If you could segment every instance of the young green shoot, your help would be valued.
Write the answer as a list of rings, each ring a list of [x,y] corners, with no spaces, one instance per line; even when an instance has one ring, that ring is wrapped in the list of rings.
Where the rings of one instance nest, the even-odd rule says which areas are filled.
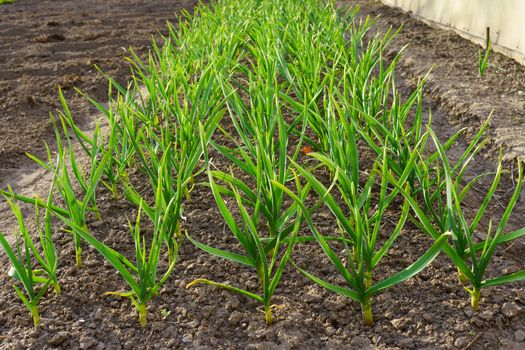
[[[178,243],[174,246],[167,269],[163,273],[159,273],[159,264],[162,254],[162,248],[170,233],[166,217],[173,214],[175,198],[165,205],[162,190],[162,182],[167,181],[162,170],[168,161],[166,156],[161,161],[154,206],[147,206],[145,201],[140,202],[135,225],[129,223],[131,236],[135,245],[135,253],[134,262],[130,261],[122,254],[106,245],[88,232],[85,227],[76,224],[73,220],[63,217],[62,218],[72,229],[76,233],[102,255],[116,270],[121,276],[129,287],[130,291],[120,292],[107,292],[106,294],[129,298],[138,313],[141,327],[147,327],[147,303],[155,296],[171,274],[177,261]],[[148,248],[145,235],[141,231],[140,223],[142,211],[146,207],[154,212],[153,216],[154,231]]]
[[[377,201],[373,200],[373,188],[376,175],[372,175],[361,189],[354,176],[358,173],[348,173],[335,162],[319,153],[314,153],[310,155],[317,159],[332,170],[334,174],[334,178],[332,186],[328,188],[308,170],[295,163],[298,172],[317,193],[336,219],[344,248],[344,258],[339,257],[334,250],[328,243],[328,239],[317,228],[309,212],[304,206],[302,198],[288,189],[284,190],[301,207],[304,219],[308,224],[315,238],[330,261],[345,280],[346,286],[342,287],[319,278],[302,268],[298,267],[299,271],[321,286],[339,294],[350,298],[360,303],[364,323],[368,326],[373,325],[372,297],[383,290],[405,281],[418,273],[431,263],[440,252],[447,239],[447,234],[442,235],[427,251],[412,264],[388,278],[375,282],[378,278],[374,274],[374,270],[388,252],[402,230],[408,215],[409,208],[408,201],[404,203],[401,215],[394,229],[386,235],[386,240],[380,245],[384,214],[398,192],[394,189],[389,193],[386,178],[382,176],[379,190],[379,197]],[[330,192],[332,187],[336,187],[343,198],[342,205]],[[382,173],[388,172],[385,159],[382,166]],[[357,159],[351,163],[358,167]],[[380,168],[376,162],[375,169]],[[349,211],[349,215],[344,214]]]
[[[498,187],[503,172],[500,153],[499,164],[492,183],[485,196],[479,208],[472,219],[468,221],[463,209],[463,201],[467,193],[479,176],[470,181],[465,187],[458,180],[453,178],[454,173],[444,148],[433,131],[428,130],[438,151],[440,161],[444,174],[444,185],[445,196],[442,202],[441,220],[437,222],[425,211],[413,197],[398,184],[396,186],[410,204],[418,220],[413,220],[414,223],[431,236],[437,240],[440,236],[440,232],[446,231],[452,234],[452,242],[445,245],[443,249],[457,268],[459,280],[471,297],[471,305],[473,309],[478,309],[479,305],[481,289],[493,286],[524,280],[525,276],[525,269],[506,275],[487,278],[486,271],[494,256],[497,247],[507,242],[511,242],[525,235],[525,228],[508,233],[504,232],[509,218],[519,198],[523,182],[523,168],[522,163],[518,161],[518,182],[497,226],[491,219],[484,238],[476,238],[475,234]],[[395,184],[396,180],[390,176],[388,180]]]
[[[41,221],[38,205],[35,205],[36,222],[39,239],[39,247],[34,243],[28,230],[21,209],[15,201],[14,193],[10,187],[9,190],[10,196],[3,194],[9,204],[18,224],[18,230],[15,232],[16,236],[16,242],[14,248],[9,244],[4,234],[0,231],[0,244],[6,253],[11,265],[10,276],[22,284],[23,290],[13,283],[13,286],[18,296],[30,312],[33,318],[33,323],[36,328],[40,322],[40,317],[38,305],[50,286],[54,288],[56,294],[60,294],[60,286],[56,274],[58,262],[56,249],[51,234],[51,211],[45,208],[44,227],[41,227]],[[50,190],[47,202],[49,205],[52,201],[53,185]],[[33,264],[33,259],[36,259],[38,266]]]
[[[202,278],[192,281],[186,288],[202,283],[227,289],[258,301],[263,304],[266,322],[269,326],[273,322],[271,301],[282,275],[283,270],[289,260],[301,222],[301,212],[297,204],[293,204],[273,217],[271,213],[261,213],[268,208],[274,208],[277,203],[267,202],[268,198],[264,192],[268,190],[275,194],[277,190],[283,191],[277,184],[281,183],[277,178],[266,184],[272,186],[262,191],[262,184],[268,174],[260,165],[253,169],[257,186],[257,191],[252,189],[232,172],[228,174],[218,171],[212,171],[207,151],[205,151],[205,159],[208,166],[208,175],[210,186],[220,212],[224,219],[229,229],[244,250],[243,254],[215,248],[200,242],[190,236],[187,238],[199,248],[211,254],[249,267],[255,270],[261,286],[261,293],[257,294],[247,290]],[[233,198],[241,219],[235,220],[236,212],[229,207],[224,198],[225,194]],[[305,200],[309,192],[309,186],[301,187],[300,182],[296,182],[300,199]],[[226,186],[217,184],[217,180],[224,182]],[[261,227],[260,223],[261,217],[265,225]],[[258,150],[258,154],[264,154],[262,150]],[[276,196],[277,200],[281,200],[281,196]],[[262,164],[260,156],[258,164]],[[280,229],[272,232],[275,227]]]
[[[77,159],[73,145],[70,139],[65,120],[61,119],[62,130],[67,141],[68,148],[64,147],[59,130],[52,117],[55,132],[58,152],[55,166],[54,162],[48,147],[48,161],[47,163],[30,154],[27,155],[44,168],[52,172],[54,176],[54,181],[57,189],[64,203],[64,208],[53,213],[63,218],[66,211],[65,217],[69,218],[76,225],[82,227],[87,231],[86,216],[88,211],[94,212],[97,218],[100,219],[96,203],[95,192],[103,173],[107,163],[111,157],[111,152],[107,152],[99,161],[97,158],[98,152],[92,152],[90,162],[90,167],[88,177],[82,170],[82,166]],[[79,269],[82,265],[82,250],[81,239],[74,231],[70,231],[73,237],[76,264]],[[75,179],[78,184],[83,195],[83,198],[78,196],[74,183]],[[97,144],[97,133],[98,129],[95,129],[94,144]]]
[[[478,51],[478,71],[480,78],[481,76],[482,78],[490,64],[489,63],[490,53],[492,45],[490,38],[488,38],[487,41],[487,46],[484,52],[481,50]]]

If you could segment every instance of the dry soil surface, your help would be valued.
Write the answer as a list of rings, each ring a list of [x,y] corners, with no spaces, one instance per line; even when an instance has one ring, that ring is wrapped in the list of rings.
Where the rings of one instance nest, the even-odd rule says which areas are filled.
[[[59,277],[63,290],[62,296],[49,295],[41,304],[42,325],[34,330],[26,309],[17,298],[6,275],[8,267],[5,257],[1,257],[0,298],[0,349],[136,349],[207,348],[228,349],[519,349],[525,348],[525,290],[520,283],[484,290],[480,311],[470,310],[467,293],[458,285],[454,268],[443,255],[416,277],[379,295],[373,302],[376,324],[371,328],[363,326],[358,305],[350,300],[333,294],[315,285],[288,266],[276,293],[275,324],[267,327],[257,303],[226,291],[204,286],[184,288],[192,279],[204,277],[257,291],[258,285],[253,271],[208,255],[185,241],[175,271],[149,309],[149,327],[141,330],[129,301],[103,295],[107,291],[121,291],[125,288],[121,279],[95,251],[86,247],[84,267],[80,270],[73,265],[71,240],[67,233],[57,229],[56,240],[60,256]],[[75,116],[88,127],[95,112],[73,92],[74,85],[103,101],[106,91],[105,81],[93,68],[94,63],[120,81],[126,81],[127,70],[124,58],[130,45],[142,54],[147,51],[151,34],[164,29],[164,20],[173,20],[175,11],[193,6],[193,1],[17,1],[14,5],[0,6],[0,170],[0,185],[7,181],[39,187],[33,167],[22,159],[24,151],[41,152],[43,140],[52,140],[47,112],[57,107],[57,86],[62,85]],[[503,143],[509,158],[519,156],[524,128],[511,128],[514,136],[506,140],[505,127],[512,127],[512,118],[524,119],[517,104],[525,75],[523,67],[500,55],[493,55],[494,65],[483,78],[476,77],[477,47],[450,32],[432,29],[402,13],[367,1],[348,2],[363,5],[363,14],[381,15],[377,28],[383,30],[390,25],[405,25],[391,49],[397,50],[406,43],[410,43],[399,66],[400,83],[408,92],[433,63],[436,67],[429,78],[425,107],[427,113],[432,108],[436,131],[442,139],[464,125],[471,131],[458,142],[455,153],[464,148],[468,138],[493,107],[495,112],[490,131],[494,144]],[[186,208],[185,228],[198,240],[217,247],[229,247],[233,242],[207,188],[197,186]],[[108,193],[100,191],[102,221],[90,220],[89,229],[107,244],[127,254],[133,250],[126,223],[136,214],[135,208],[124,200],[114,201]],[[378,273],[387,276],[414,261],[432,242],[412,225],[407,225]],[[334,270],[316,245],[299,245],[294,253],[295,262],[321,277],[338,281]],[[524,244],[517,242],[498,251],[489,273],[511,272],[524,267]],[[487,149],[487,157],[477,159],[469,175],[494,169],[493,147]],[[329,211],[320,211],[315,218],[323,232],[332,232],[335,226]],[[525,226],[523,198],[510,222],[509,230]],[[513,182],[507,177],[496,199],[504,205]],[[488,184],[487,180],[479,184],[470,202],[474,210]],[[496,218],[502,213],[501,205],[495,205],[489,216]],[[394,210],[387,216],[393,220],[399,212]],[[12,225],[12,219],[5,219],[4,225]],[[5,209],[0,215],[9,217]]]

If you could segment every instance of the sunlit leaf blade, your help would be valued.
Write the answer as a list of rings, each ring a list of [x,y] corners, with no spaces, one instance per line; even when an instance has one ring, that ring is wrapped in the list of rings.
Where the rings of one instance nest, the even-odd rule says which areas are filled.
[[[510,274],[490,279],[482,281],[481,283],[481,287],[484,288],[500,285],[510,283],[517,282],[525,280],[525,269],[520,271]]]
[[[449,233],[445,233],[420,257],[412,264],[394,275],[375,284],[366,291],[366,296],[372,296],[377,293],[392,286],[403,282],[417,274],[431,263],[439,254],[451,235]]]
[[[230,261],[236,262],[249,267],[255,268],[254,262],[249,258],[245,256],[238,254],[226,251],[216,248],[210,246],[197,241],[189,235],[187,235],[188,240],[196,246],[202,250],[208,253]]]
[[[195,285],[200,283],[209,285],[222,288],[245,296],[251,298],[260,302],[263,302],[263,298],[258,295],[242,289],[238,288],[225,284],[215,282],[205,279],[201,278],[193,281],[189,283],[186,287],[186,288],[190,288]]]

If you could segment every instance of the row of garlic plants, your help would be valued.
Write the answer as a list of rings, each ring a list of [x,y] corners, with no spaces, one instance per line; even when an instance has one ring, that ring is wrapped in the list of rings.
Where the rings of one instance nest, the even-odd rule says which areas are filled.
[[[60,220],[74,241],[76,265],[82,267],[82,246],[89,243],[118,271],[130,290],[107,293],[129,298],[138,313],[141,326],[147,325],[147,304],[167,282],[178,259],[178,251],[185,238],[203,251],[251,268],[260,280],[258,292],[212,280],[204,276],[190,283],[188,287],[201,283],[223,288],[259,301],[264,307],[266,322],[272,324],[272,299],[288,262],[317,284],[360,303],[365,324],[373,324],[372,301],[373,296],[416,275],[443,251],[456,267],[461,285],[471,294],[472,308],[478,308],[481,288],[525,279],[525,270],[503,276],[487,277],[485,273],[498,246],[525,235],[525,229],[507,233],[504,228],[520,195],[523,177],[521,162],[516,187],[498,224],[491,223],[482,240],[475,234],[498,187],[503,171],[500,158],[494,180],[476,214],[471,218],[463,212],[463,201],[483,174],[466,181],[469,164],[486,143],[487,121],[454,163],[447,155],[463,131],[440,143],[423,111],[423,80],[407,97],[401,94],[395,81],[396,65],[402,54],[386,55],[395,32],[373,34],[374,19],[358,17],[358,8],[337,12],[333,1],[309,0],[225,0],[195,8],[195,15],[185,13],[160,46],[155,42],[147,59],[132,55],[132,81],[124,87],[109,77],[108,107],[86,96],[99,109],[111,131],[105,137],[98,123],[91,135],[78,128],[64,98],[55,126],[57,150],[55,155],[48,146],[47,160],[30,157],[54,175],[47,200],[19,195],[10,190],[3,191],[20,225],[14,246],[0,233],[0,241],[11,263],[15,291],[33,315],[35,326],[39,321],[38,304],[51,286],[59,295],[58,256],[53,240],[52,216]],[[196,239],[183,221],[185,204],[201,172],[207,173],[207,185],[230,232],[239,243],[232,251],[218,249]],[[103,185],[117,198],[124,197],[139,208],[135,223],[128,223],[135,249],[131,257],[108,246],[90,232],[87,214],[103,221],[97,206],[97,192]],[[434,243],[410,265],[388,277],[375,272],[403,232],[407,220],[434,239]],[[293,262],[294,245],[317,243],[340,275],[342,284],[332,284]],[[314,214],[321,209],[331,212],[337,224],[331,235],[320,233]],[[38,231],[34,234],[27,229],[18,201],[35,205]],[[148,195],[134,186],[136,171],[146,179],[153,195]],[[385,232],[385,212],[398,211],[397,222],[389,232]],[[85,172],[74,149],[74,137],[90,162]],[[141,231],[143,216],[153,223],[153,232]],[[212,160],[213,155],[226,160],[228,165]]]

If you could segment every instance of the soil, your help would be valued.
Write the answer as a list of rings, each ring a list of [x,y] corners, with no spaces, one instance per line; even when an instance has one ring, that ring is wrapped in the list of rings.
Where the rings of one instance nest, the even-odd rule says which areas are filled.
[[[10,5],[0,6],[0,135],[0,183],[4,188],[6,180],[11,180],[19,169],[30,166],[32,162],[26,161],[25,152],[29,151],[41,155],[44,148],[44,142],[50,142],[54,138],[49,113],[59,107],[58,90],[60,86],[72,110],[72,114],[80,124],[93,121],[95,111],[73,88],[77,88],[100,101],[107,100],[107,79],[95,69],[95,65],[122,84],[129,78],[129,69],[125,58],[130,56],[130,46],[140,57],[150,49],[152,35],[167,34],[166,21],[174,22],[181,9],[192,10],[197,0],[163,0],[154,2],[137,0],[119,1],[88,0],[84,1],[40,1],[22,0]]]
[[[84,266],[80,271],[73,265],[71,240],[68,234],[57,228],[56,241],[60,256],[59,277],[63,290],[62,296],[48,295],[41,304],[42,325],[35,329],[27,312],[10,286],[7,258],[1,255],[0,300],[0,349],[166,349],[177,348],[200,349],[214,348],[223,349],[524,349],[525,345],[525,289],[522,282],[483,290],[481,308],[476,313],[470,309],[467,293],[458,285],[454,269],[446,257],[440,256],[424,271],[410,280],[378,295],[373,302],[375,325],[370,328],[362,325],[359,306],[355,302],[322,289],[303,277],[290,265],[286,269],[275,297],[275,324],[266,326],[258,304],[241,296],[208,286],[184,287],[194,279],[202,277],[258,291],[254,271],[210,256],[184,241],[175,271],[159,294],[148,307],[149,326],[143,330],[129,301],[102,294],[107,291],[123,291],[121,277],[92,249],[85,247]],[[139,53],[147,52],[151,34],[165,30],[165,20],[175,20],[175,11],[193,8],[194,1],[80,1],[18,1],[14,4],[0,6],[0,185],[9,182],[21,191],[45,193],[47,185],[42,173],[22,157],[25,151],[40,154],[44,140],[52,141],[48,112],[58,106],[57,86],[61,84],[73,113],[87,129],[97,115],[72,89],[77,87],[100,100],[107,94],[105,79],[91,66],[95,63],[120,82],[127,79],[126,48],[131,46]],[[493,108],[494,114],[489,131],[492,145],[474,163],[469,176],[495,169],[496,145],[502,145],[509,159],[523,156],[524,137],[522,93],[525,89],[525,67],[501,55],[492,54],[493,65],[483,78],[477,77],[477,46],[448,31],[433,29],[401,12],[370,1],[345,1],[362,4],[362,14],[379,15],[378,30],[404,25],[392,47],[393,52],[410,42],[399,65],[400,84],[408,91],[435,64],[427,84],[425,111],[432,111],[435,130],[444,139],[460,127],[468,127],[466,137],[459,140],[454,152],[458,153]],[[186,207],[184,226],[196,239],[219,248],[231,247],[232,241],[207,187],[196,187]],[[102,221],[91,220],[88,225],[92,233],[107,244],[129,255],[133,248],[130,244],[127,220],[136,216],[136,209],[124,200],[114,201],[108,192],[99,193]],[[408,224],[379,269],[381,275],[388,276],[414,261],[431,243],[430,239]],[[294,253],[295,262],[318,276],[337,281],[337,275],[317,245],[299,245]],[[498,251],[489,273],[509,273],[525,267],[525,246],[522,240]],[[509,231],[525,226],[525,199],[523,195],[509,223]],[[315,217],[324,233],[333,230],[334,223],[328,211],[321,210]],[[513,184],[508,175],[497,194],[497,203],[505,204]],[[4,204],[0,211],[0,229],[10,228],[14,223]],[[490,182],[483,181],[469,202],[473,211]],[[487,216],[496,220],[504,210],[497,204]]]
[[[75,88],[102,102],[107,101],[108,85],[106,77],[97,71],[97,67],[120,83],[125,83],[129,78],[129,66],[125,58],[130,56],[130,47],[138,56],[144,56],[151,47],[152,36],[167,35],[166,21],[175,22],[180,10],[185,9],[191,12],[198,0],[127,1],[83,0],[71,1],[36,1],[22,0],[10,5],[0,5],[0,188],[5,188],[8,183],[18,192],[28,195],[47,193],[48,184],[39,180],[50,176],[24,155],[26,151],[45,159],[45,143],[54,144],[54,134],[49,114],[61,107],[57,88],[61,88],[76,121],[88,130],[98,117],[96,109],[76,92]],[[10,215],[0,215],[0,230],[7,231],[11,220]],[[8,210],[3,197],[0,201],[0,210]]]

